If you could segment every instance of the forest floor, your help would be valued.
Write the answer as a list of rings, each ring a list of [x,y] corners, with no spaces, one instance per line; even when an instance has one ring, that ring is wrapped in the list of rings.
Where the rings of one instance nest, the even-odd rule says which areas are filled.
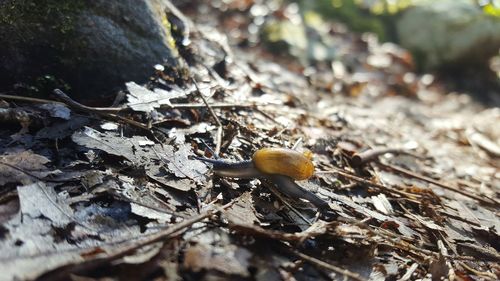
[[[19,99],[1,95],[0,115],[5,125],[0,130],[0,228],[0,280],[229,280],[325,280],[346,278],[356,280],[410,280],[421,279],[496,280],[500,279],[499,198],[500,176],[499,109],[486,107],[467,95],[448,91],[446,85],[430,74],[416,74],[410,54],[396,45],[378,43],[374,36],[353,34],[333,24],[331,33],[343,50],[339,59],[329,63],[317,62],[304,69],[294,58],[268,52],[249,30],[250,21],[243,16],[250,7],[213,6],[200,4],[206,10],[184,10],[190,31],[182,36],[191,43],[179,51],[189,70],[188,80],[174,76],[168,66],[160,66],[148,85],[126,84],[127,92],[111,108],[86,107],[55,91],[56,100]],[[253,153],[264,146],[312,151],[315,172],[310,179],[296,182],[328,203],[334,216],[326,217],[310,202],[280,192],[267,180],[213,177],[212,166],[191,156],[213,157],[214,152],[231,162],[251,159]]]

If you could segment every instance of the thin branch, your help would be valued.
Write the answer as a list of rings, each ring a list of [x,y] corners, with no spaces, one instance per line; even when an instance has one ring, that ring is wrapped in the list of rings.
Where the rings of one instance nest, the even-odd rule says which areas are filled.
[[[12,95],[0,94],[0,99],[19,101],[29,102],[34,103],[46,103],[53,104],[68,105],[66,103],[53,100],[27,97],[18,96]],[[258,105],[250,103],[242,104],[220,103],[214,103],[209,105],[213,108],[224,109],[243,109],[254,108]],[[161,105],[160,108],[190,109],[204,108],[207,106],[201,103],[175,103],[170,105]],[[89,110],[102,112],[115,113],[128,110],[130,109],[126,107],[91,107],[80,104]]]
[[[241,109],[254,108],[258,105],[249,103],[245,104],[241,104],[221,103],[212,103],[214,104],[209,104],[211,108],[224,109]],[[205,103],[201,104],[197,103],[195,104],[185,103],[181,103],[179,104],[172,104],[171,106],[172,108],[181,109],[194,109],[203,108],[207,107]]]
[[[237,200],[234,200],[218,209],[212,209],[205,211],[205,212],[175,224],[168,228],[157,232],[151,235],[145,237],[145,240],[126,246],[118,251],[105,257],[87,260],[77,264],[68,265],[60,268],[57,268],[37,278],[38,281],[49,280],[64,280],[71,274],[89,271],[104,265],[109,262],[131,254],[142,247],[156,243],[171,237],[176,233],[189,227],[195,223],[203,220],[220,212],[221,208],[225,210],[234,204]]]
[[[8,167],[23,173],[39,181],[46,182],[65,183],[73,181],[71,180],[62,180],[48,179],[42,178],[34,174],[16,166],[11,164],[0,161],[0,164]]]
[[[418,263],[413,263],[408,269],[401,279],[398,280],[403,281],[410,280],[414,272],[418,267]]]
[[[356,166],[360,166],[377,159],[378,157],[388,153],[395,154],[404,154],[412,156],[418,158],[424,158],[409,151],[404,149],[394,148],[385,148],[379,147],[381,148],[377,148],[369,149],[365,151],[359,153],[355,153],[352,157],[351,160],[353,165]]]
[[[286,206],[299,217],[308,225],[310,226],[312,223],[303,215],[287,201],[275,187],[271,184],[264,181],[263,180],[263,185],[267,188]]]
[[[498,276],[493,273],[489,272],[483,272],[475,269],[463,262],[458,262],[459,266],[460,265],[472,273],[482,277],[488,280],[497,280]]]
[[[317,170],[316,174],[337,174],[346,178],[369,186],[376,187],[382,190],[397,194],[404,197],[416,199],[419,197],[414,194],[404,192],[393,188],[387,187],[381,184],[375,183],[357,176],[351,174],[346,171],[333,167],[329,167],[334,170],[318,171]]]
[[[484,198],[478,195],[473,194],[469,191],[460,189],[456,187],[445,184],[425,176],[417,174],[411,171],[407,170],[403,168],[385,164],[379,162],[378,165],[383,168],[393,170],[404,175],[412,177],[416,179],[428,182],[441,187],[447,190],[455,192],[470,198],[487,205],[492,205],[496,207],[500,207],[500,202],[494,198]]]
[[[216,155],[219,155],[221,147],[222,139],[223,136],[222,125],[219,119],[213,110],[213,109],[201,92],[199,87],[195,79],[191,78],[192,81],[196,88],[199,95],[208,109],[210,113],[215,120],[216,123],[218,127],[217,132],[216,142],[216,146],[215,151]]]
[[[2,99],[9,100],[13,100],[29,102],[34,103],[53,103],[58,104],[65,105],[65,104],[61,102],[43,99],[34,98],[28,97],[18,96],[12,95],[0,94],[0,98]]]
[[[285,248],[287,252],[288,252],[311,264],[321,268],[326,269],[345,276],[358,281],[362,281],[367,280],[358,274],[350,271],[333,265],[318,259],[307,255],[300,252],[294,249],[286,248]]]
[[[300,138],[298,138],[296,142],[294,144],[291,149],[294,150],[296,150],[298,147],[302,142],[303,140],[301,136]]]
[[[145,130],[151,133],[150,128],[146,125],[142,123],[114,114],[97,110],[95,108],[86,106],[77,102],[72,99],[59,89],[56,89],[52,92],[67,105],[73,109],[93,114],[96,114],[106,118],[125,123],[137,128]]]

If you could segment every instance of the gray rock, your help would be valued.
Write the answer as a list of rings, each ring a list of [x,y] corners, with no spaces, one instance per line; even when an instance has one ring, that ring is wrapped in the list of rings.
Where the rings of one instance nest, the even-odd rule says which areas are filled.
[[[500,46],[500,19],[486,14],[470,1],[448,0],[450,1],[438,1],[413,7],[404,12],[396,24],[401,46],[411,50],[422,67],[428,70],[447,66],[462,67],[487,68],[489,59],[493,56],[498,54]]]
[[[63,80],[72,88],[71,94],[75,97],[85,97],[94,98],[109,95],[126,81],[144,82],[154,71],[153,66],[158,63],[166,62],[174,66],[176,54],[175,45],[170,33],[170,28],[164,11],[165,7],[161,0],[124,0],[118,1],[96,0],[89,1],[81,0],[64,1],[54,0],[0,0],[0,91],[12,87],[12,83],[31,83],[39,77],[46,75],[51,75]]]

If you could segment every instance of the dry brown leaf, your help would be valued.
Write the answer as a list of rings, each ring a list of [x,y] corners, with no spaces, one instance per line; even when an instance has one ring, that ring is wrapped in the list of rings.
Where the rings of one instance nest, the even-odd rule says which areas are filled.
[[[51,160],[41,155],[33,153],[30,149],[26,151],[19,149],[16,150],[10,150],[1,155],[0,156],[0,185],[4,185],[7,183],[21,183],[26,184],[37,181],[37,178],[43,178],[50,173],[45,165]]]

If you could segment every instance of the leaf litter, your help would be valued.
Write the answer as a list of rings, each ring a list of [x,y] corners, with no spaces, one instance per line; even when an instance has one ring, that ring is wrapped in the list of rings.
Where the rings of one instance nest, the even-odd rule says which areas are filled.
[[[499,276],[499,207],[498,108],[485,108],[461,93],[446,93],[440,81],[429,74],[415,75],[409,54],[395,45],[379,44],[374,36],[353,34],[337,24],[329,24],[332,32],[322,33],[323,39],[335,39],[335,47],[351,52],[339,52],[333,61],[304,68],[288,56],[272,56],[254,43],[255,39],[240,16],[243,10],[252,8],[250,22],[258,10],[275,20],[294,11],[285,4],[272,5],[254,1],[241,1],[209,3],[202,1],[200,5],[212,12],[203,14],[209,24],[200,25],[190,21],[199,17],[198,10],[185,9],[186,16],[173,8],[171,12],[187,26],[195,27],[189,34],[190,47],[181,52],[192,77],[172,84],[175,75],[162,67],[146,86],[127,82],[128,95],[118,108],[106,111],[48,102],[41,107],[29,104],[19,107],[6,98],[2,104],[3,120],[16,125],[3,128],[0,143],[0,243],[2,248],[0,268],[6,280],[127,279],[184,279],[327,280],[332,279],[375,280],[389,279],[414,280],[462,279],[467,280],[497,280]],[[208,167],[191,156],[214,157],[212,149],[220,145],[222,158],[234,161],[250,159],[254,151],[262,147],[302,147],[313,151],[316,174],[301,186],[327,201],[338,217],[326,220],[318,216],[316,208],[308,202],[279,193],[269,185],[258,180],[229,179],[213,177]],[[228,32],[238,26],[239,33]],[[193,80],[198,81],[199,94]]]

